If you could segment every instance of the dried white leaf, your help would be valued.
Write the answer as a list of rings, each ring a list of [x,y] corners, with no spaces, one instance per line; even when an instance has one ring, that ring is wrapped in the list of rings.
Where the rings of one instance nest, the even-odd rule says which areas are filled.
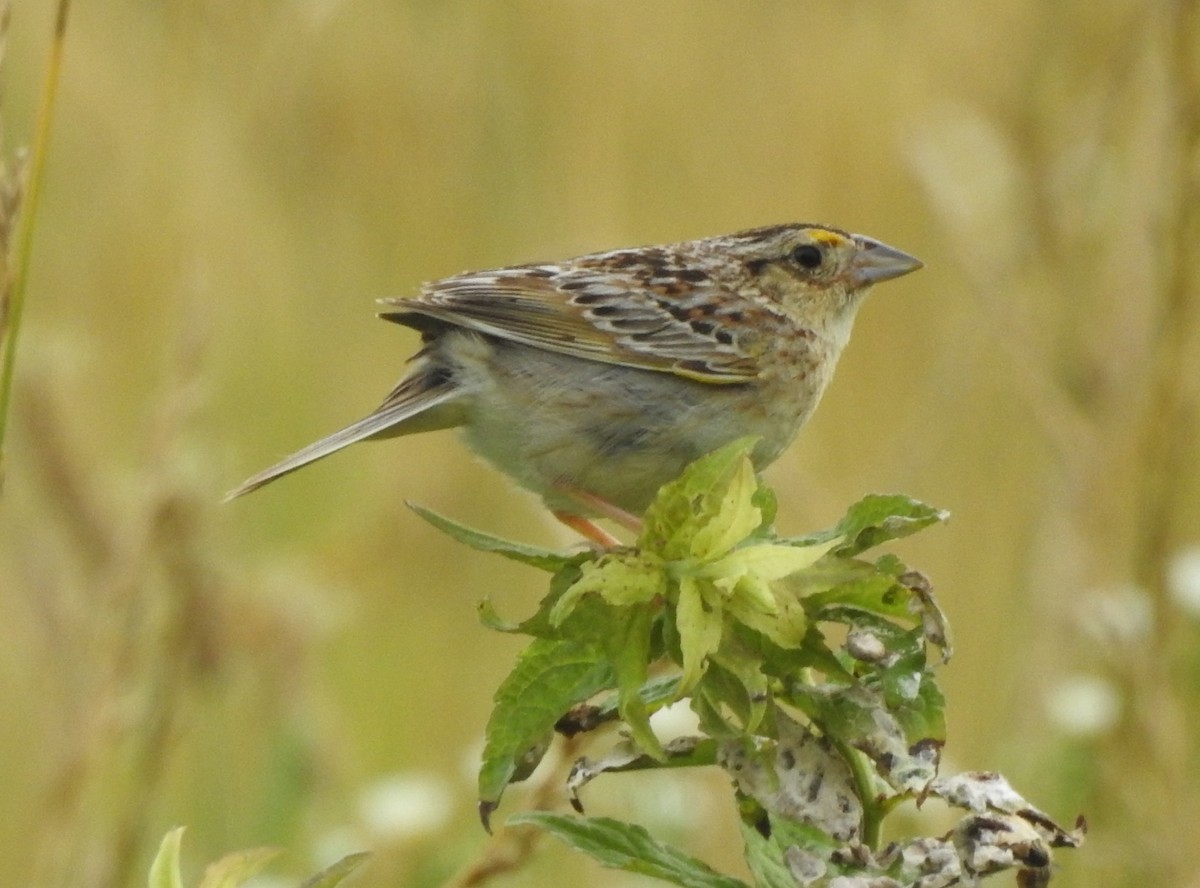
[[[791,846],[784,852],[784,860],[792,876],[803,886],[811,885],[824,877],[827,871],[827,864],[819,855],[797,846]]]
[[[813,826],[840,841],[848,841],[857,835],[862,816],[861,804],[855,792],[852,775],[844,760],[823,740],[816,737],[781,712],[776,712],[780,740],[751,749],[734,741],[722,744],[718,751],[718,761],[734,778],[741,792],[753,798],[770,813]]]

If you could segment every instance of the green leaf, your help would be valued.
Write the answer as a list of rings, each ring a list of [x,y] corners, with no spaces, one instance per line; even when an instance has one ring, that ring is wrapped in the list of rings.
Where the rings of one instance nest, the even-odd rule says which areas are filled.
[[[269,862],[280,854],[280,849],[267,847],[236,852],[227,855],[207,866],[199,888],[237,888],[262,871]]]
[[[718,596],[705,596],[704,583],[686,575],[680,580],[678,601],[676,609],[676,627],[679,635],[682,661],[682,672],[679,689],[681,695],[687,694],[700,678],[704,671],[706,658],[719,648],[723,629],[724,617]]]
[[[758,482],[748,455],[743,455],[733,466],[723,487],[718,483],[711,492],[710,507],[705,521],[696,528],[691,540],[690,553],[693,557],[703,561],[719,558],[728,553],[761,525],[762,513],[753,503],[753,496],[758,487]]]
[[[925,652],[920,632],[919,628],[885,641],[885,646],[890,655],[885,665],[878,674],[886,705],[893,710],[909,704],[919,696],[921,683],[928,676]]]
[[[915,694],[901,699],[897,693],[895,697],[896,676],[891,669],[885,675],[885,692],[889,697],[890,708],[901,727],[910,746],[929,741],[944,742],[946,735],[944,710],[945,699],[929,669],[916,670],[904,677],[906,685],[915,686]]]
[[[722,645],[721,650],[713,655],[701,681],[693,691],[693,705],[699,700],[702,706],[693,706],[704,719],[703,724],[708,733],[718,736],[729,736],[733,731],[724,718],[714,722],[709,716],[726,707],[740,723],[739,733],[753,733],[762,719],[768,697],[766,677],[761,673],[761,659],[737,643]]]
[[[784,649],[800,648],[808,637],[808,618],[800,601],[784,599],[780,601],[775,613],[765,613],[753,606],[745,606],[754,601],[735,594],[725,606],[733,619],[759,632]],[[738,592],[747,588],[753,579],[748,577],[737,585]]]
[[[754,876],[757,888],[797,888],[802,884],[826,884],[825,876],[830,868],[826,861],[839,845],[816,829],[781,818],[772,817],[769,821],[771,828],[770,838],[763,836],[754,825],[742,819],[740,824],[746,862]],[[786,857],[804,852],[803,863],[809,867],[808,874],[816,877],[811,883],[799,881]],[[800,833],[816,840],[788,841]]]
[[[739,644],[743,645],[757,657],[764,674],[788,683],[792,682],[806,669],[816,669],[836,683],[847,683],[853,680],[852,675],[829,647],[824,635],[816,624],[810,624],[799,647],[789,648],[778,645],[768,636],[744,624],[735,624],[731,634],[736,635]]]
[[[784,849],[770,839],[762,835],[754,826],[743,821],[740,824],[744,847],[743,851],[746,862],[754,877],[757,888],[797,888],[798,883],[784,859]]]
[[[150,868],[148,883],[148,888],[182,888],[182,880],[180,868],[180,856],[181,842],[185,827],[177,827],[167,832],[163,838]]]
[[[747,545],[732,551],[718,559],[711,561],[698,570],[698,575],[716,579],[735,578],[750,574],[769,581],[781,579],[811,566],[835,545],[837,539],[806,547],[764,543]]]
[[[663,486],[645,513],[643,529],[638,541],[639,548],[657,552],[666,560],[690,559],[702,549],[706,552],[702,557],[710,557],[715,548],[734,536],[734,544],[760,526],[764,517],[753,501],[757,485],[748,456],[757,440],[753,438],[743,438],[692,462],[678,479]]]
[[[833,545],[834,540],[807,548],[767,544],[753,544],[739,548],[715,562],[698,569],[697,575],[712,577],[715,584],[726,593],[724,609],[733,620],[747,625],[762,633],[784,648],[798,648],[805,638],[808,621],[806,610],[795,589],[777,581],[811,566]]]
[[[358,868],[371,856],[369,852],[360,852],[346,856],[304,881],[299,888],[335,888]]]
[[[536,612],[528,618],[520,622],[513,622],[505,619],[499,615],[488,598],[484,598],[477,607],[477,614],[482,624],[490,628],[507,633],[519,633],[541,638],[560,639],[569,634],[564,632],[552,622],[551,616],[562,597],[566,595],[578,578],[580,571],[578,564],[570,563],[557,572],[551,579],[549,592],[543,597]]]
[[[899,619],[910,625],[918,621],[919,617],[912,612],[908,605],[913,596],[911,592],[896,581],[894,577],[884,574],[873,574],[845,582],[826,590],[806,596],[805,605],[811,617],[815,620],[836,619],[829,615],[838,608],[849,608],[879,615],[891,619]]]
[[[605,652],[616,675],[618,694],[618,711],[629,728],[634,740],[643,751],[660,761],[665,759],[665,751],[648,723],[651,711],[641,693],[648,676],[653,615],[647,607],[618,610],[621,618],[617,631],[609,633],[605,640]]]
[[[479,797],[484,808],[493,808],[531,749],[545,743],[558,719],[571,707],[614,685],[615,675],[598,646],[570,641],[535,639],[522,651],[513,670],[501,684],[495,695],[495,704],[485,731],[485,747],[478,782]]]
[[[773,490],[765,484],[760,484],[752,496],[752,503],[759,511],[762,517],[761,524],[752,536],[771,540],[777,539],[773,526],[778,510],[777,498]]]
[[[508,819],[507,825],[525,824],[537,826],[574,849],[587,854],[604,866],[660,879],[688,888],[749,888],[737,879],[718,873],[702,862],[654,838],[642,827],[606,818],[582,818],[539,811],[521,812]]]
[[[934,523],[948,520],[949,513],[903,495],[889,495],[873,494],[865,497],[852,506],[836,526],[827,530],[788,541],[796,545],[810,545],[839,537],[845,541],[834,550],[840,556],[851,556],[890,540],[908,536]]]
[[[776,818],[772,823],[772,837],[782,847],[797,846],[813,852],[822,857],[829,858],[845,845],[817,827],[786,818]],[[841,868],[834,871],[841,873]]]
[[[679,677],[675,675],[664,675],[646,681],[639,690],[639,694],[644,702],[652,711],[679,699]],[[618,697],[613,695],[600,700],[596,706],[596,717],[601,720],[609,720],[618,713]]]
[[[490,598],[485,596],[477,605],[477,615],[482,625],[493,630],[510,634],[523,632],[522,623],[515,623],[504,619],[495,608]]]
[[[613,551],[582,563],[578,579],[559,597],[549,612],[551,626],[559,626],[580,600],[588,594],[597,595],[608,603],[619,607],[645,604],[665,595],[667,591],[667,578],[662,560],[655,553],[635,551]]]
[[[568,555],[552,550],[511,541],[468,527],[415,503],[407,502],[408,507],[432,525],[461,543],[482,552],[493,552],[515,561],[549,572],[555,572],[572,563],[577,563],[585,557],[587,553]]]

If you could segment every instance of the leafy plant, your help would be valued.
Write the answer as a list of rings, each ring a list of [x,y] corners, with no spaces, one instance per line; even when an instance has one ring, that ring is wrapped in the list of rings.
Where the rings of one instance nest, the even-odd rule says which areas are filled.
[[[197,888],[239,888],[258,875],[279,852],[272,848],[260,848],[228,854],[208,866]],[[181,846],[184,827],[178,827],[165,834],[150,869],[148,888],[183,888],[184,883],[181,871]],[[299,888],[335,888],[364,862],[369,855],[361,853],[345,857],[304,881]]]
[[[775,499],[755,475],[748,456],[754,440],[740,440],[695,462],[682,477],[661,489],[633,546],[569,555],[501,540],[415,506],[423,517],[469,546],[551,572],[550,590],[533,615],[518,623],[505,622],[485,600],[480,616],[490,627],[533,637],[495,695],[478,782],[480,816],[486,828],[507,787],[527,777],[549,749],[555,732],[575,737],[616,721],[625,735],[602,757],[578,761],[568,782],[573,805],[583,814],[580,792],[589,781],[609,772],[707,766],[721,767],[731,775],[748,863],[757,886],[949,886],[1015,866],[1026,886],[1048,881],[1052,848],[1079,846],[1085,825],[1065,830],[1018,795],[1001,775],[984,772],[939,776],[940,752],[945,741],[944,704],[934,673],[951,655],[947,624],[926,578],[892,554],[867,554],[876,547],[945,520],[946,513],[904,496],[867,496],[830,529],[796,538],[779,537],[774,529]],[[744,884],[661,842],[635,823],[529,810],[508,819],[509,824],[532,824],[606,865],[688,886],[731,888]],[[901,801],[935,798],[966,812],[951,834],[881,844],[881,823]],[[685,697],[697,715],[701,734],[663,744],[650,726],[652,713]]]
[[[1082,818],[1068,831],[1032,805],[995,772],[938,773],[945,737],[944,700],[934,674],[951,656],[948,626],[927,579],[895,555],[871,550],[945,520],[946,513],[908,497],[871,495],[859,501],[831,528],[791,539],[775,533],[775,496],[757,479],[748,456],[755,441],[746,438],[702,458],[660,491],[633,546],[569,554],[511,542],[466,527],[415,505],[421,516],[465,544],[549,572],[551,587],[534,614],[517,623],[504,621],[486,599],[479,608],[486,626],[532,637],[496,693],[478,779],[479,812],[486,829],[508,786],[528,778],[559,734],[576,739],[617,724],[619,738],[599,756],[577,759],[565,784],[575,815],[544,810],[544,802],[508,818],[507,825],[535,827],[608,866],[693,888],[751,888],[651,835],[642,825],[585,815],[580,793],[593,780],[613,772],[719,767],[729,774],[747,862],[756,888],[946,888],[1015,867],[1022,888],[1049,882],[1053,848],[1080,846],[1085,829]],[[881,843],[881,823],[902,802],[932,799],[964,812],[951,832]],[[231,855],[209,867],[200,888],[235,888],[266,865],[273,853],[260,850]],[[684,698],[696,714],[700,733],[662,742],[650,725],[653,713]],[[183,888],[178,865],[180,830],[167,835],[151,873],[150,888]],[[332,888],[362,861],[356,854],[308,880],[303,888]],[[456,884],[475,884],[513,865],[511,860],[490,860],[467,870]]]

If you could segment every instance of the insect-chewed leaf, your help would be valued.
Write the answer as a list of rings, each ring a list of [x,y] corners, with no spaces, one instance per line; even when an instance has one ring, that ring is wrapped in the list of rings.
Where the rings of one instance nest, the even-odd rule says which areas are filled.
[[[597,595],[606,602],[617,607],[627,607],[647,603],[667,593],[667,579],[662,560],[652,552],[621,551],[608,553],[580,564],[578,577],[554,604],[549,613],[550,624],[557,627],[568,617],[582,598],[590,594]]]
[[[713,492],[713,506],[703,524],[696,528],[691,540],[691,555],[701,561],[722,557],[759,527],[762,521],[762,513],[754,504],[754,493],[758,485],[754,470],[748,456],[744,456],[735,463],[723,489],[718,486]]]
[[[745,437],[694,461],[678,479],[663,486],[645,513],[643,530],[639,538],[639,548],[657,552],[668,560],[717,557],[760,526],[763,520],[763,511],[754,503],[758,486],[748,457],[757,439]]]
[[[902,621],[911,625],[919,618],[913,614],[909,604],[913,597],[912,593],[897,582],[895,578],[885,574],[875,573],[850,580],[823,591],[813,593],[805,598],[806,607],[813,619],[828,619],[830,613],[840,609],[851,609]]]

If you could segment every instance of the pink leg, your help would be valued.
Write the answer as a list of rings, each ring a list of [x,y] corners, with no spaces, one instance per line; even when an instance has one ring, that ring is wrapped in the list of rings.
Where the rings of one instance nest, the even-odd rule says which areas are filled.
[[[575,514],[557,510],[552,512],[554,517],[603,549],[611,549],[621,545],[619,540],[585,517]]]
[[[640,533],[644,524],[641,518],[587,491],[575,488],[559,486],[561,491],[589,509],[625,528],[635,533]]]

